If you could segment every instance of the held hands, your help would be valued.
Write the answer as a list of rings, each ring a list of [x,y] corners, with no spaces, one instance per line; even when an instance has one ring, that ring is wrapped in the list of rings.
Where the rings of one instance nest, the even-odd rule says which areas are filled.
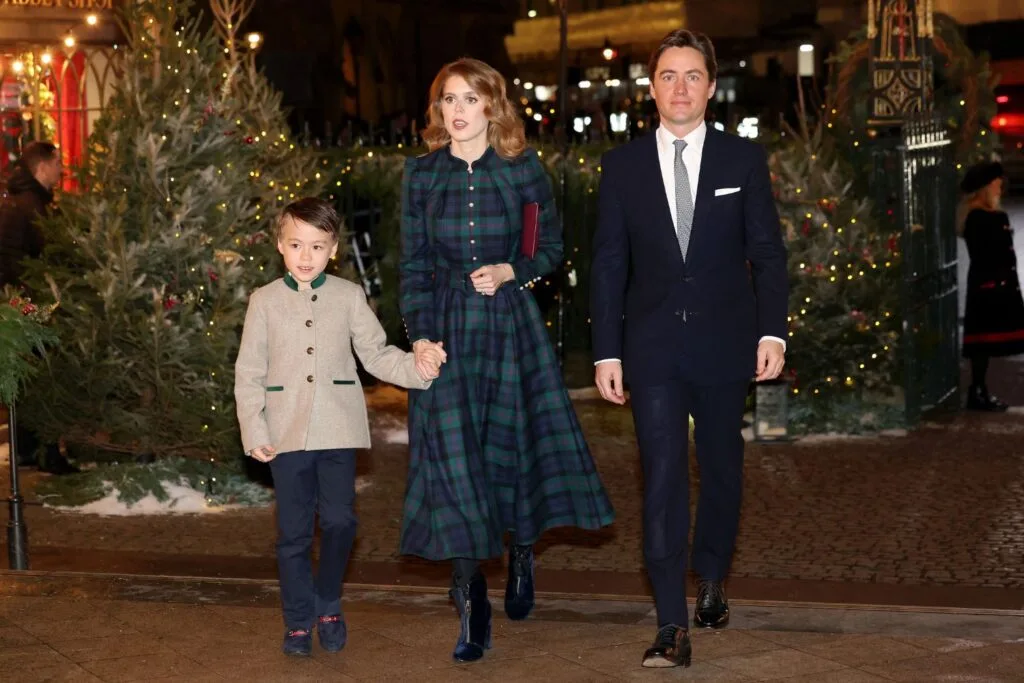
[[[470,278],[476,291],[481,294],[488,296],[493,296],[501,285],[506,282],[514,280],[514,270],[510,264],[505,263],[487,266],[483,266],[470,274]]]
[[[265,445],[253,449],[248,455],[261,462],[268,463],[278,456],[276,450],[270,445]]]
[[[431,342],[427,340],[418,340],[413,345],[416,371],[425,382],[438,378],[440,371],[440,366],[446,362],[447,356],[443,348],[443,342]]]
[[[623,373],[621,361],[607,361],[595,365],[595,383],[602,397],[608,401],[620,405],[625,405],[625,397],[623,387]]]
[[[755,381],[760,382],[776,379],[780,375],[785,363],[785,354],[783,346],[777,341],[767,339],[760,342],[757,349],[757,361]]]

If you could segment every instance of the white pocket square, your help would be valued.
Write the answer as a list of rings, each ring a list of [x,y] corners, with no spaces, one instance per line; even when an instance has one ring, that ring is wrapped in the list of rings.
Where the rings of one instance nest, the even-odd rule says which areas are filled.
[[[742,188],[736,187],[732,188],[719,188],[715,190],[715,197],[720,196],[727,195],[739,192]]]

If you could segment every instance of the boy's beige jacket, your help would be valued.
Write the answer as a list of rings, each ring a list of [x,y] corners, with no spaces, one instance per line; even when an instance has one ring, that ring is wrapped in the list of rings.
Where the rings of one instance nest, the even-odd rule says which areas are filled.
[[[357,376],[353,347],[367,371],[381,380],[408,388],[427,389],[431,382],[424,382],[414,369],[414,356],[386,343],[385,332],[370,307],[360,286],[333,276],[320,275],[309,290],[292,289],[293,280],[278,279],[251,294],[235,369],[235,395],[244,451],[271,444],[278,454],[291,451],[370,447],[370,435],[364,395]]]

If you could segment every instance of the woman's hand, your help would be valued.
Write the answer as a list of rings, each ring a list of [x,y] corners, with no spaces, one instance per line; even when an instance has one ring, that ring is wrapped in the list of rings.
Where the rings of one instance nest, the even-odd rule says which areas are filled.
[[[420,377],[425,381],[436,379],[439,375],[441,365],[446,362],[447,356],[443,349],[443,342],[434,343],[427,340],[418,340],[413,345],[413,350],[415,362],[415,368]]]
[[[501,285],[506,282],[514,280],[514,270],[510,264],[506,263],[482,267],[471,273],[470,278],[476,291],[481,294],[489,296],[493,296]]]

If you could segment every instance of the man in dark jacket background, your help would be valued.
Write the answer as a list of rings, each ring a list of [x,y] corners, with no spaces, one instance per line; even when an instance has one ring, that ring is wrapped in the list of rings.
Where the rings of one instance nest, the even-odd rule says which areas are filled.
[[[20,284],[22,270],[20,262],[25,258],[39,258],[44,246],[43,236],[35,221],[46,212],[54,199],[53,190],[60,181],[62,172],[60,155],[55,145],[45,142],[32,142],[26,146],[7,183],[6,194],[0,201],[0,287],[10,284],[16,286]]]
[[[36,221],[49,210],[54,198],[53,190],[60,182],[62,175],[61,155],[53,143],[36,141],[26,145],[6,184],[6,191],[0,199],[0,291],[5,285],[21,286],[22,261],[27,258],[40,258],[45,244],[44,236]],[[40,469],[58,474],[77,471],[62,455],[57,444],[45,444],[45,453],[39,461]],[[30,463],[39,447],[39,441],[36,435],[19,423],[18,430],[19,455],[22,464]]]

